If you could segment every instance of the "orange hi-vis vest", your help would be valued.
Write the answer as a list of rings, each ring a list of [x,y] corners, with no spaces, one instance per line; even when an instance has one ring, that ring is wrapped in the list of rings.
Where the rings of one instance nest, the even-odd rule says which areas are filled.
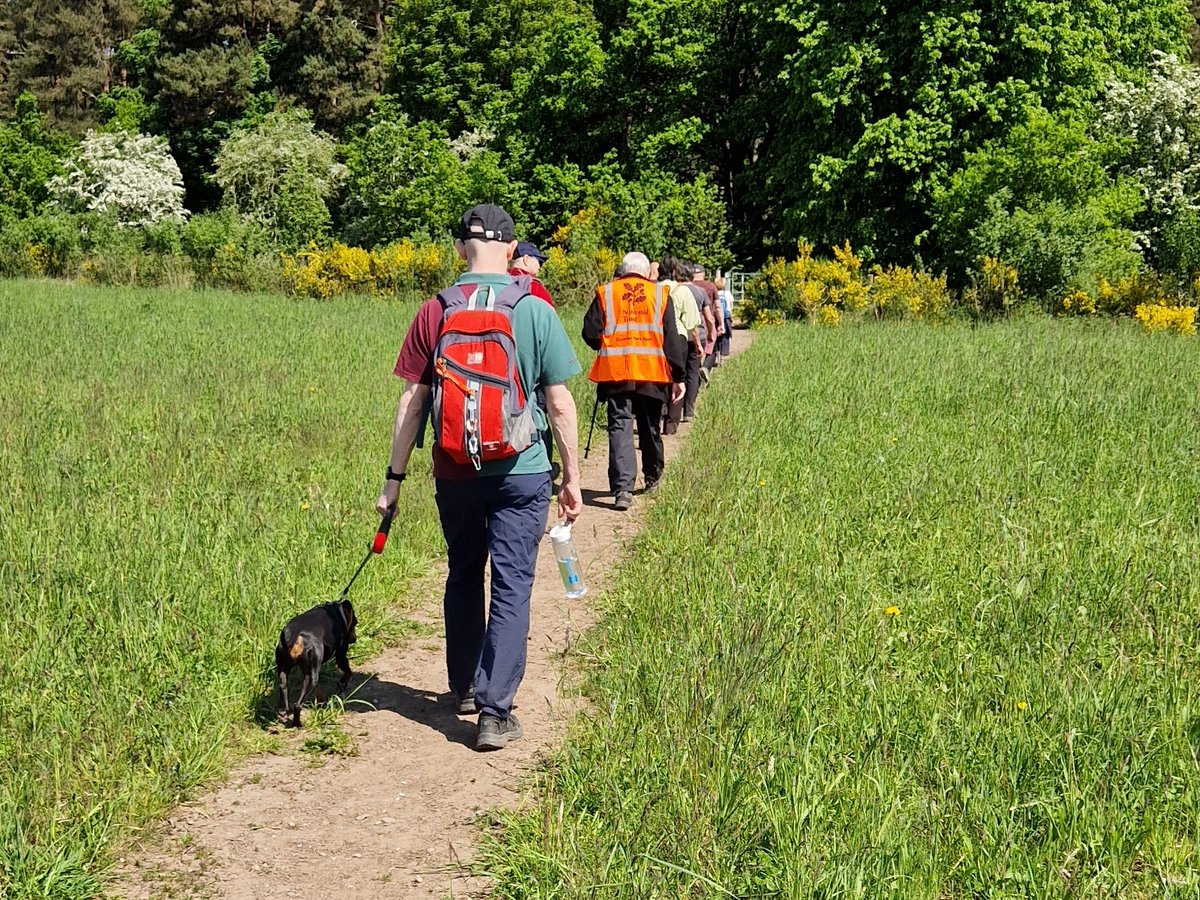
[[[604,325],[598,354],[589,375],[590,380],[598,383],[635,382],[670,384],[670,370],[664,350],[663,316],[670,293],[669,285],[656,283],[639,276],[626,276],[596,288],[603,313]]]

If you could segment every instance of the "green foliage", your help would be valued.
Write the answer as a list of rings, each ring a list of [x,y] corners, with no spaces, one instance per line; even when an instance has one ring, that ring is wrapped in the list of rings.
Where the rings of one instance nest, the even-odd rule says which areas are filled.
[[[574,0],[482,0],[478,3],[448,4],[435,0],[397,0],[391,6],[390,26],[385,49],[386,88],[396,99],[398,111],[415,121],[430,120],[451,135],[492,123],[487,108],[506,101],[515,81],[537,57],[541,37],[560,10],[572,8]]]
[[[846,237],[885,260],[910,258],[935,220],[930,213],[938,191],[967,154],[1018,125],[1029,105],[1071,111],[1099,96],[1109,71],[1134,71],[1148,63],[1151,49],[1179,47],[1188,15],[1182,2],[1163,0],[1135,5],[1097,0],[1084,4],[1032,0],[967,10],[955,2],[886,9],[875,4],[789,0],[759,13],[774,25],[762,34],[767,65],[779,65],[779,86],[759,99],[761,119],[772,124],[745,176],[754,183],[756,206],[783,227],[775,239],[786,244],[803,235],[824,245]]]
[[[34,94],[26,91],[18,98],[15,107],[16,119],[12,124],[0,123],[0,226],[8,225],[14,220],[40,213],[48,198],[47,182],[62,171],[60,158],[66,151],[69,141],[46,131]]]
[[[124,131],[132,133],[144,132],[155,118],[157,113],[155,106],[148,101],[143,90],[117,85],[97,99],[97,114],[103,125],[101,131]]]
[[[263,290],[279,285],[281,281],[281,262],[266,230],[260,223],[243,218],[233,209],[228,207],[213,213],[194,215],[181,232],[181,247],[193,263],[196,280],[202,285],[248,290]]]
[[[31,90],[54,126],[77,134],[97,124],[95,99],[119,79],[118,61],[108,49],[116,47],[132,34],[141,17],[141,7],[137,0],[80,0],[66,4],[53,0],[11,0],[0,6],[0,18],[8,28],[10,42],[0,83],[0,107],[7,108],[20,93]]]
[[[282,43],[271,63],[272,82],[280,95],[287,97],[309,109],[318,127],[338,133],[362,122],[377,96],[382,79],[381,63],[384,13],[391,7],[387,0],[327,0],[321,3],[303,2],[296,25],[283,33]]]
[[[331,218],[326,202],[333,194],[343,176],[343,169],[335,164],[335,144],[329,136],[317,133],[307,115],[294,111],[267,114],[255,127],[238,130],[223,143],[215,161],[215,180],[224,191],[225,201],[247,218],[261,225],[275,242],[286,248],[293,248],[318,239],[327,233]]]
[[[385,244],[403,237],[438,239],[449,234],[464,210],[473,203],[488,201],[503,203],[517,222],[522,223],[517,191],[507,183],[493,152],[465,146],[461,155],[451,145],[445,132],[431,122],[410,123],[405,115],[387,103],[372,117],[369,129],[346,146],[347,190],[342,213],[348,242],[369,247]]]
[[[1094,286],[1101,277],[1115,279],[1139,270],[1141,263],[1131,226],[1143,202],[1135,184],[1111,177],[1105,165],[1113,155],[1113,146],[1092,137],[1084,120],[1033,108],[1026,111],[1025,120],[1001,139],[994,140],[968,156],[962,169],[950,178],[945,189],[938,192],[935,213],[937,232],[953,277],[959,285],[981,257],[1003,258],[1020,272],[1023,289],[1034,298],[1059,298],[1069,286]]]
[[[75,275],[83,257],[82,237],[79,219],[59,211],[53,210],[16,221],[0,229],[0,275],[8,277],[63,277]]]
[[[1165,272],[1175,275],[1187,282],[1193,282],[1200,274],[1200,213],[1192,209],[1184,209],[1172,216],[1163,226],[1157,254],[1160,265]]]

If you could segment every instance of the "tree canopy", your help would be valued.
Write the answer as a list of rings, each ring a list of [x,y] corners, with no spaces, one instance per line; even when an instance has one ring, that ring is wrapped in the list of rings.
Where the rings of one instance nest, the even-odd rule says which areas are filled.
[[[1029,122],[1050,122],[1052,134],[1089,135],[1116,83],[1136,99],[1160,52],[1186,58],[1197,32],[1191,5],[1183,0],[1013,0],[965,6],[943,0],[893,5],[837,0],[484,0],[466,5],[429,0],[112,0],[64,5],[41,0],[12,0],[0,6],[0,102],[13,120],[20,92],[31,92],[51,129],[79,136],[90,128],[121,128],[164,136],[181,168],[191,211],[209,211],[227,199],[216,169],[223,144],[276,112],[294,108],[332,141],[349,177],[328,192],[320,231],[371,241],[444,232],[460,204],[487,195],[515,206],[530,237],[543,240],[587,208],[608,235],[656,248],[674,228],[680,242],[722,258],[755,261],[804,241],[826,246],[848,239],[876,261],[960,261],[979,248],[971,235],[988,217],[979,195],[963,192],[995,182],[1007,151],[1030,152]],[[1115,179],[1140,172],[1133,148],[1120,160],[1085,152]],[[1128,217],[1103,204],[1095,227],[1126,227]],[[1093,212],[1100,196],[1112,198],[1115,182],[1089,188]],[[1049,194],[1018,206],[1027,211],[1055,200]],[[1152,113],[1125,108],[1126,123]],[[993,209],[1016,209],[1014,195]]]

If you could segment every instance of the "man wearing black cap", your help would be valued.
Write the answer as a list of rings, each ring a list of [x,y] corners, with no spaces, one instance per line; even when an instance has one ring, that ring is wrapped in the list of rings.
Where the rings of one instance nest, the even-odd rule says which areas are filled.
[[[544,531],[551,494],[550,466],[542,441],[536,439],[514,456],[482,462],[478,469],[456,462],[435,440],[432,453],[437,505],[448,552],[449,571],[445,586],[444,609],[448,678],[455,705],[461,714],[480,712],[476,750],[498,750],[524,734],[511,710],[525,667],[530,602],[537,552]],[[511,322],[517,357],[517,372],[527,398],[540,387],[545,391],[549,419],[562,459],[563,479],[558,498],[558,518],[573,522],[582,509],[577,450],[577,420],[574,402],[565,381],[582,370],[560,321],[551,306],[525,295],[512,309]],[[392,450],[385,483],[376,505],[380,513],[395,504],[432,392],[437,348],[445,310],[439,297],[423,303],[409,329],[394,370],[405,382],[394,425]],[[486,203],[468,210],[462,218],[456,248],[468,267],[455,286],[477,297],[484,292],[493,298],[515,283],[507,271],[516,247],[512,218],[501,208]],[[484,571],[490,557],[492,574],[490,607],[485,619]]]

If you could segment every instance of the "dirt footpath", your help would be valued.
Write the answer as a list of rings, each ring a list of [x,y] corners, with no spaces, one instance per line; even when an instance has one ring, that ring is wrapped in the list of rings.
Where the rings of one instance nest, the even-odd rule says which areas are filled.
[[[163,825],[161,840],[123,861],[111,893],[128,898],[209,897],[263,900],[278,898],[437,898],[486,895],[488,882],[468,877],[461,863],[472,855],[478,817],[492,807],[515,807],[523,800],[528,774],[539,753],[558,740],[579,698],[562,663],[565,652],[591,621],[588,602],[566,600],[548,539],[541,546],[533,597],[527,673],[517,697],[517,708],[526,736],[500,751],[481,755],[473,750],[474,718],[456,716],[448,702],[442,640],[420,637],[407,647],[387,651],[355,672],[356,697],[369,701],[375,710],[345,713],[339,724],[358,744],[356,757],[326,756],[320,768],[298,751],[252,757],[235,769],[227,783],[175,811]],[[632,510],[617,513],[607,492],[607,449],[605,435],[598,432],[581,473],[586,507],[573,534],[592,596],[616,568],[640,525],[648,500],[637,493]],[[440,635],[441,573],[415,617]],[[676,436],[665,438],[668,467],[688,435],[685,424]],[[736,331],[734,353],[748,346],[752,333]],[[293,732],[287,746],[299,745]]]

